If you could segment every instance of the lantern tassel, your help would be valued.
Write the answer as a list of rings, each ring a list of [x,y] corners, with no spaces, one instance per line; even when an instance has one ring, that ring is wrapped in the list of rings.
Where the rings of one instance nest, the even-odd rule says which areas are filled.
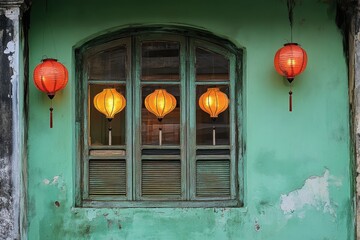
[[[159,144],[161,147],[162,143],[162,128],[159,128]]]
[[[51,107],[49,108],[50,112],[50,128],[53,128],[53,108]]]
[[[289,94],[289,111],[292,112],[292,92],[290,89]]]
[[[213,142],[213,146],[217,145],[216,144],[216,129],[215,125],[216,117],[211,117],[212,122],[213,122],[212,136],[213,140],[212,138]]]
[[[109,138],[108,141],[110,147],[112,144],[112,131],[111,120],[113,119],[109,118],[108,119],[109,125],[108,130],[109,131],[108,134],[109,132],[108,136]]]
[[[214,125],[213,127],[213,131],[212,129],[213,135],[213,146],[217,145],[216,144],[216,130]]]

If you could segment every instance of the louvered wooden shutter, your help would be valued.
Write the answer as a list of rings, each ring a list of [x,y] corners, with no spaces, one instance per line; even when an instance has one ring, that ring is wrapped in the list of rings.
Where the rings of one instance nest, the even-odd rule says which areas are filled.
[[[171,195],[176,196],[181,196],[181,160],[142,160],[142,164],[141,189],[142,196],[167,196]]]
[[[231,188],[230,183],[230,160],[197,160],[196,167],[196,197],[229,197]]]
[[[126,196],[126,185],[127,187],[126,178],[126,160],[89,160],[89,195],[119,195]]]

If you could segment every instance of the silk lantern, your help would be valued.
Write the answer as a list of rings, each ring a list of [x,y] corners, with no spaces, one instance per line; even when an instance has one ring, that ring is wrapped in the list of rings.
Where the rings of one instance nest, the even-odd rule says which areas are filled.
[[[57,92],[65,87],[68,81],[68,72],[65,66],[59,62],[55,59],[47,58],[48,59],[43,59],[41,63],[34,68],[33,78],[35,86],[41,91],[47,94],[50,99],[52,100]],[[51,103],[50,112],[50,128],[54,127],[53,126],[53,109]]]
[[[175,109],[176,105],[177,102],[175,97],[164,89],[155,89],[153,93],[149,94],[145,99],[144,103],[147,110],[155,115],[160,123],[164,117]],[[162,145],[162,129],[163,128],[159,127],[159,145]]]
[[[219,88],[208,88],[206,92],[202,94],[200,98],[199,99],[199,105],[202,110],[210,115],[210,118],[215,122],[219,114],[223,112],[228,108],[229,100],[226,94],[222,92],[221,92]],[[213,125],[213,145],[216,145],[216,132],[215,125]]]
[[[94,98],[94,107],[100,112],[105,115],[109,122],[109,145],[112,145],[112,131],[111,122],[115,115],[120,112],[125,108],[126,104],[126,99],[121,93],[117,92],[115,88],[105,88],[102,92],[98,93]]]
[[[300,74],[305,70],[307,63],[307,56],[306,51],[302,48],[296,43],[287,43],[281,48],[276,52],[274,59],[274,65],[277,72],[281,75],[286,77],[290,84],[291,84],[295,77]],[[292,111],[292,91],[290,87],[289,96],[289,111]]]

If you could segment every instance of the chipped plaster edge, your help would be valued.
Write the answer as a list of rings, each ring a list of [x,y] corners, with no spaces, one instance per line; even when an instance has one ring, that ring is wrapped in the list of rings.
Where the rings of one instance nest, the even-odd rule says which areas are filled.
[[[336,208],[336,204],[331,200],[329,191],[332,186],[338,187],[342,186],[342,179],[338,177],[331,175],[329,169],[325,168],[325,170],[323,174],[319,176],[311,176],[306,179],[301,187],[295,190],[280,196],[280,207],[286,217],[289,218],[296,216],[300,218],[305,218],[306,209],[311,208],[316,210],[321,211],[325,214],[330,214],[334,219],[337,217]]]
[[[11,156],[11,179],[13,184],[12,193],[13,207],[12,205],[13,213],[13,232],[8,234],[15,239],[20,239],[20,219],[21,211],[20,206],[21,192],[20,187],[22,183],[21,174],[21,154],[22,150],[20,141],[22,129],[20,125],[20,107],[19,103],[20,91],[19,77],[20,67],[19,63],[20,51],[20,6],[13,6],[5,9],[4,14],[12,23],[14,31],[13,33],[12,40],[8,42],[4,54],[8,55],[9,63],[12,70],[12,74],[10,82],[12,86],[12,92],[10,97],[12,100],[12,125],[13,123],[12,142],[13,146]]]

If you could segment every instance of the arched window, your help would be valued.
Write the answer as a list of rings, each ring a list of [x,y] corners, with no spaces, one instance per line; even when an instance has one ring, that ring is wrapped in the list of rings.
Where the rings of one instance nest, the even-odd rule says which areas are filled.
[[[238,167],[241,160],[241,80],[240,71],[242,52],[227,41],[205,34],[179,29],[175,30],[149,30],[126,31],[93,40],[76,50],[77,69],[76,110],[78,153],[78,182],[80,191],[77,198],[77,204],[82,206],[133,207],[192,207],[237,206],[241,205],[241,191],[239,187],[242,177],[242,172]],[[126,101],[126,105],[122,110],[118,105]]]

